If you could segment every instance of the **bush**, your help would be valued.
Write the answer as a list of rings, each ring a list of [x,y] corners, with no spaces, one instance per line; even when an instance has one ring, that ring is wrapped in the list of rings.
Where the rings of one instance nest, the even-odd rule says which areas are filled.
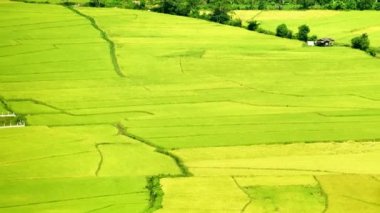
[[[88,4],[90,7],[103,7],[106,5],[98,0],[90,0]]]
[[[313,36],[310,36],[308,40],[313,41],[315,41],[319,38],[315,35],[311,35]]]
[[[269,35],[277,35],[273,32],[268,30],[266,30],[262,28],[258,27],[256,30],[256,32]]]
[[[192,7],[190,3],[187,1],[167,0],[163,1],[160,1],[160,2],[157,7],[152,8],[153,11],[158,12],[169,14],[184,16],[188,16],[192,11]],[[145,3],[144,6],[145,8]]]
[[[228,20],[227,24],[233,26],[241,27],[242,25],[242,20],[240,19],[233,19],[229,21]]]
[[[225,10],[221,8],[215,8],[213,12],[210,16],[210,20],[214,22],[221,23],[227,23],[231,18],[228,14],[228,10]]]
[[[363,50],[368,50],[370,43],[368,36],[366,33],[365,33],[360,36],[356,37],[351,40],[352,48]]]
[[[368,50],[366,52],[371,55],[371,56],[376,57],[377,53],[376,49],[372,48],[368,48]]]
[[[253,21],[249,21],[248,24],[247,29],[251,31],[253,31],[257,30],[260,24],[258,21],[252,20]]]
[[[276,36],[286,38],[291,38],[292,36],[292,31],[288,29],[286,24],[283,24],[279,25],[276,29]]]
[[[308,33],[310,32],[310,28],[306,25],[302,25],[298,27],[298,31],[299,29],[297,36],[298,39],[302,41],[307,41],[308,39]]]

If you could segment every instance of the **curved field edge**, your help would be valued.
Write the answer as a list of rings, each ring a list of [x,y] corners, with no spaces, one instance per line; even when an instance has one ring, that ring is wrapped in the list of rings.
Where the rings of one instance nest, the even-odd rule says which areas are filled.
[[[121,77],[125,77],[119,65],[116,53],[115,45],[113,41],[109,39],[108,35],[100,28],[99,27],[96,22],[93,18],[82,13],[73,7],[71,6],[69,6],[65,8],[67,8],[77,14],[89,20],[91,24],[95,29],[99,31],[102,38],[103,39],[109,44],[110,51],[110,55],[115,72]]]
[[[116,134],[116,128],[111,126],[92,123],[91,127],[87,125],[76,126],[71,124],[61,127],[32,126],[21,129],[13,129],[1,130],[1,146],[3,150],[8,150],[0,156],[1,161],[2,191],[3,198],[0,207],[5,211],[43,211],[57,209],[65,211],[91,211],[102,210],[136,212],[146,208],[149,192],[146,188],[146,176],[162,174],[176,174],[180,172],[175,163],[169,155],[155,154],[155,149],[132,139]],[[51,30],[51,42],[62,42],[60,37],[67,33],[69,38],[59,45],[73,45],[69,42],[86,42],[87,39],[79,40],[85,36],[92,37],[90,31],[82,30],[82,37],[70,40],[70,34],[66,32],[71,29],[70,25],[60,26],[61,16],[72,17],[58,7],[39,5],[12,4],[6,5],[16,16],[19,9],[30,9],[23,14],[30,19],[16,20],[19,25],[27,27],[37,25],[37,30],[31,29],[43,36],[47,35],[46,29],[55,28],[65,29],[57,35],[55,31]],[[63,109],[37,97],[29,98],[20,87],[12,90],[12,86],[6,79],[2,79],[1,83],[8,98],[1,98],[2,106],[8,111],[17,113],[21,110],[23,115],[30,115],[32,111],[43,114],[47,114],[56,112],[70,114]],[[123,156],[115,156],[116,152],[107,154],[107,147],[121,146],[125,152],[140,153],[140,157],[132,154],[130,158]],[[16,50],[16,54],[12,54],[5,60],[1,58],[1,63],[8,67],[14,58],[24,54],[22,49],[17,49],[20,41],[12,51]],[[35,23],[40,17],[41,11],[51,10],[51,20]],[[75,50],[85,55],[82,49],[73,48],[63,56],[75,62]],[[45,60],[38,52],[29,52],[40,57],[25,57],[24,61],[40,62]],[[14,36],[19,39],[29,30],[20,28]],[[81,21],[73,18],[72,22],[79,22],[72,27],[83,26]],[[125,176],[124,172],[140,167],[140,171],[134,171]],[[117,167],[120,171],[114,168],[111,172],[105,172],[111,165]],[[128,165],[118,163],[119,159],[128,160]],[[26,48],[30,47],[29,39],[24,39]],[[10,75],[3,70],[0,75],[5,76]],[[58,70],[62,67],[56,65],[52,70]],[[14,42],[4,38],[3,43]],[[42,56],[55,55],[53,51]],[[17,73],[13,75],[20,76],[26,72]],[[54,86],[63,86],[53,81]],[[54,16],[54,12],[64,14]],[[34,72],[35,67],[31,67],[30,72]],[[67,53],[74,54],[71,58]],[[28,81],[23,84],[33,84]],[[7,24],[12,27],[13,22]],[[75,79],[71,85],[76,84]],[[85,60],[81,65],[86,65]],[[66,190],[63,194],[62,187]],[[19,147],[16,151],[13,147]],[[25,188],[29,189],[26,194]],[[36,80],[40,86],[41,82]],[[30,39],[35,35],[31,34]],[[42,64],[41,69],[45,69]],[[78,69],[77,74],[81,74]],[[61,78],[61,82],[66,80]],[[161,165],[151,165],[160,163]],[[2,4],[2,8],[6,6]],[[24,23],[28,21],[32,23]],[[85,27],[81,29],[89,29]]]
[[[162,181],[164,195],[162,212],[176,212],[185,209],[189,209],[193,212],[204,212],[196,206],[204,206],[209,211],[222,211],[222,209],[234,209],[241,212],[271,212],[275,211],[294,212],[339,212],[343,211],[350,212],[358,212],[362,211],[377,212],[380,201],[375,194],[380,185],[376,175],[380,173],[376,165],[379,155],[379,143],[373,142],[352,142],[350,143],[324,143],[277,145],[257,145],[249,147],[225,147],[182,149],[174,151],[176,155],[180,156],[188,166],[194,177],[172,179],[168,178]],[[247,195],[245,199],[235,199],[228,196],[239,197],[236,188]],[[191,204],[181,200],[184,197],[194,200]],[[351,202],[348,206],[341,202]],[[195,201],[198,205],[193,205]]]
[[[115,28],[110,30],[120,48],[120,57],[124,67],[129,67],[133,82],[112,79],[108,74],[98,76],[93,82],[64,79],[60,76],[50,76],[54,81],[50,83],[40,81],[46,75],[40,75],[37,86],[27,81],[28,77],[17,79],[23,75],[2,78],[7,100],[14,96],[18,98],[14,102],[26,98],[31,98],[47,105],[56,106],[64,114],[76,105],[83,116],[73,121],[64,116],[49,115],[46,109],[32,109],[28,107],[37,103],[30,101],[24,106],[18,106],[27,113],[38,112],[30,117],[33,124],[56,126],[76,126],[80,131],[71,130],[74,135],[83,135],[83,128],[93,129],[94,121],[115,124],[122,119],[127,133],[136,138],[141,135],[143,142],[151,144],[150,152],[164,147],[181,148],[192,142],[197,146],[210,142],[212,147],[220,138],[224,138],[222,124],[236,126],[236,117],[240,122],[262,120],[279,121],[268,125],[276,126],[285,125],[283,132],[290,131],[297,133],[295,123],[305,127],[305,136],[316,131],[315,135],[328,132],[336,136],[338,130],[343,128],[335,123],[344,123],[350,133],[362,139],[366,136],[376,136],[376,125],[378,112],[376,78],[376,62],[370,62],[354,52],[337,49],[330,52],[309,51],[299,47],[298,43],[244,33],[240,30],[223,26],[223,33],[220,39],[221,26],[200,21],[157,14],[128,12],[121,10],[96,10],[105,13],[120,17],[119,23],[113,21]],[[248,167],[238,166],[242,162],[228,159],[230,167],[219,168],[218,162],[206,162],[201,166],[193,164],[189,171],[181,167],[183,175],[188,173],[213,175],[236,174],[273,174],[279,172],[283,174],[323,174],[353,169],[349,167],[331,169],[299,168],[291,167],[277,168],[270,164],[266,167],[255,167],[257,159],[245,159],[254,166]],[[89,162],[82,173],[89,175],[106,175],[97,169],[101,163],[99,154],[89,133],[88,139],[91,149],[82,151],[89,155],[85,162]],[[339,76],[340,80],[352,82],[352,88],[336,84],[337,79],[321,78],[321,73],[325,67],[329,72],[341,74],[349,67],[354,70],[345,76]],[[246,194],[238,189],[232,178],[228,178],[224,183],[239,195],[238,204],[232,209],[241,209],[250,201]],[[269,131],[252,132],[250,127],[240,130],[249,136],[238,139],[254,145],[265,134],[277,134]],[[109,130],[110,135],[100,135],[97,144],[114,143],[108,139],[116,135],[116,142],[124,144],[125,140],[134,145],[129,139],[121,139],[115,128],[109,125],[114,130]],[[197,138],[186,139],[178,145],[178,138],[185,137],[188,132],[206,135],[222,135],[202,141]],[[151,27],[150,32],[137,29],[140,25],[159,18],[163,19],[157,28]],[[120,113],[109,117],[104,114],[113,112],[115,102],[121,108],[116,111],[134,111],[147,112],[136,116]],[[360,58],[351,64],[340,67],[330,67],[334,60],[328,59],[334,54],[341,54],[336,60],[341,63],[347,60]],[[343,94],[352,94],[330,103],[307,99],[307,97],[338,97]],[[292,73],[285,72],[295,67],[285,61],[289,59],[298,66],[306,62],[308,70],[296,70]],[[48,90],[57,86],[57,81],[68,87],[58,89],[62,96],[54,97]],[[33,86],[37,91],[23,93],[22,88],[11,85],[16,80],[20,86]],[[237,128],[230,130],[238,134],[231,136],[231,140],[217,145],[231,145],[242,132],[236,132]],[[329,62],[320,67],[311,62],[314,57],[319,57]],[[307,91],[300,91],[286,83],[282,79],[300,84]],[[337,127],[332,130],[330,125],[318,132],[318,124],[330,122]],[[176,128],[162,130],[156,126],[160,122],[171,125]],[[18,174],[18,169],[27,167],[21,164],[14,167],[8,177]],[[53,156],[36,156],[36,160],[53,157],[59,160],[65,153]],[[160,204],[160,196],[150,200],[154,209]],[[113,204],[105,204],[94,209],[106,209],[112,211]],[[159,195],[160,190],[156,179],[151,188]],[[368,62],[366,70],[360,69],[356,62],[360,64]],[[78,175],[78,171],[68,169],[64,174],[69,176],[73,172]],[[106,16],[98,24],[108,27]],[[301,106],[293,104],[293,98],[300,98]],[[302,122],[319,122],[310,128]],[[192,26],[178,29],[177,23],[186,24]],[[164,146],[168,138],[174,138],[174,143]],[[318,120],[312,115],[323,114],[324,120]],[[350,131],[358,127],[362,127],[360,134]],[[366,162],[371,159],[366,155],[358,157]],[[241,70],[239,75],[230,74],[233,69]],[[291,120],[290,127],[286,125],[287,113]],[[74,158],[67,165],[78,163],[78,158]],[[36,169],[40,175],[47,177],[53,174],[46,174]],[[94,113],[102,115],[90,118],[89,113]],[[120,175],[119,171],[112,169],[113,175]],[[185,124],[193,128],[177,128]],[[361,76],[360,81],[356,79],[358,70]],[[143,47],[133,47],[134,41]],[[251,41],[264,41],[262,46],[257,43]],[[173,161],[177,163],[181,161],[178,156]],[[313,90],[317,84],[326,83]],[[357,127],[349,122],[358,122]],[[283,63],[270,64],[279,60]],[[317,66],[314,70],[309,67],[313,65]],[[278,88],[271,87],[275,82]],[[84,119],[85,124],[77,122]],[[39,130],[49,132],[48,128]],[[98,129],[91,134],[98,134]],[[317,81],[310,85],[312,79]],[[214,187],[222,189],[215,183]],[[225,40],[232,41],[227,45]],[[129,144],[120,147],[128,148]],[[21,172],[32,172],[21,169]],[[266,73],[259,70],[271,71]],[[120,99],[128,100],[123,103]],[[132,60],[125,60],[127,56]],[[93,105],[100,106],[94,109]]]
[[[153,112],[154,116],[128,119],[125,123],[131,133],[142,136],[153,143],[166,148],[178,148],[202,146],[224,146],[228,145],[262,143],[287,143],[309,141],[313,142],[322,141],[375,140],[378,136],[376,127],[378,113],[377,98],[363,99],[365,92],[375,97],[363,83],[354,87],[337,85],[335,80],[321,73],[340,73],[338,78],[349,80],[358,74],[352,72],[362,68],[347,67],[347,61],[359,60],[372,67],[362,71],[374,77],[378,75],[374,70],[379,62],[355,51],[343,48],[323,49],[312,49],[302,47],[300,42],[290,41],[260,35],[240,29],[223,26],[188,18],[170,16],[142,11],[112,9],[120,22],[110,22],[113,16],[106,16],[104,11],[97,9],[81,8],[81,10],[97,19],[102,28],[110,34],[118,45],[122,66],[139,67],[138,72],[131,71],[131,75],[140,77],[149,73],[150,81],[140,81],[151,91],[160,93],[187,94],[182,98],[176,98],[170,102],[142,106],[145,110]],[[190,43],[188,28],[175,28],[177,21],[191,26],[199,32],[193,35]],[[159,18],[160,22],[145,31],[139,31],[140,22],[146,23]],[[217,80],[222,85],[198,85],[199,78],[213,83]],[[233,40],[234,45],[221,43],[234,37],[240,37],[239,41]],[[191,82],[196,88],[183,88],[182,83]],[[289,63],[280,59],[280,53],[288,56]],[[225,33],[218,37],[215,33],[222,27]],[[303,91],[289,85],[301,84]],[[124,63],[126,55],[135,59]],[[229,71],[234,69],[239,70],[239,76]],[[363,76],[363,81],[372,82],[370,78]],[[321,63],[316,63],[314,57],[320,57]],[[169,122],[171,126],[163,125],[156,125]],[[247,124],[238,125],[243,119]],[[251,41],[262,41],[261,45]],[[147,66],[146,60],[153,64]],[[179,76],[174,79],[167,76]],[[352,128],[357,131],[345,131]],[[272,56],[276,63],[271,63]],[[278,69],[286,71],[278,73]],[[241,139],[237,143],[236,136]],[[192,98],[190,103],[185,100]],[[166,90],[165,85],[171,85]],[[200,56],[196,50],[202,52]]]

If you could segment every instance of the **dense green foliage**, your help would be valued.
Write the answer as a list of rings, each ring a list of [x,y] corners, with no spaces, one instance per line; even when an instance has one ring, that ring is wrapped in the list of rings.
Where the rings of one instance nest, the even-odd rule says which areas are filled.
[[[77,3],[94,7],[117,7],[135,9],[145,9],[172,14],[183,15],[188,15],[197,16],[199,9],[211,10],[221,3],[233,10],[251,10],[255,9],[262,10],[289,10],[320,9],[343,10],[369,10],[373,9],[378,10],[380,9],[380,3],[375,0],[12,0],[17,1],[37,3],[54,3],[68,5],[73,5]]]
[[[233,19],[229,20],[228,22],[225,22],[229,25],[238,27],[242,27],[242,20],[240,19]]]
[[[378,52],[380,52],[380,51],[374,48],[371,47],[367,49],[366,52],[372,56],[376,57]]]
[[[249,21],[247,27],[248,30],[253,31],[257,30],[257,29],[260,25],[261,24],[257,21],[253,20],[254,21]]]
[[[148,4],[152,5],[159,4],[164,4],[164,2],[172,2],[169,4],[175,4],[179,6],[179,8],[181,4],[190,4],[194,7],[209,8],[213,8],[221,2],[226,5],[228,5],[232,9],[257,9],[261,10],[272,9],[278,10],[287,9],[310,9],[314,8],[318,9],[323,8],[323,9],[346,10],[366,10],[375,9],[378,4],[376,0],[280,0],[282,1],[274,0],[258,0],[254,1],[250,0],[228,0],[230,1],[222,0],[157,0],[150,0],[152,1],[147,0]]]
[[[377,3],[377,0],[358,0],[356,3],[356,8],[360,10],[365,10],[374,9],[372,8],[376,5],[374,4]]]
[[[307,41],[309,37],[308,34],[310,32],[310,28],[306,25],[302,25],[298,27],[298,29],[297,38],[302,41]]]
[[[199,9],[198,7],[200,4],[200,0],[187,0],[183,1],[175,0],[163,0],[158,2],[158,6],[152,8],[153,11],[155,11],[170,14],[174,14],[184,16],[189,16],[193,14],[197,14]]]
[[[226,8],[222,7],[216,7],[212,12],[210,16],[210,20],[214,22],[221,23],[227,23],[230,19],[230,15],[229,17],[228,10]]]
[[[292,38],[292,31],[288,29],[286,24],[280,24],[276,29],[276,36],[286,38]]]
[[[363,50],[368,50],[369,46],[370,46],[370,42],[367,34],[365,33],[360,36],[356,37],[351,40],[352,46],[353,48]]]
[[[162,208],[162,201],[164,193],[163,192],[160,183],[160,179],[161,178],[152,176],[147,178],[147,184],[146,188],[149,190],[150,194],[149,203],[149,207],[147,212],[154,212],[154,211],[159,209]]]
[[[376,3],[374,8],[376,9],[374,10],[380,10],[380,2],[378,2]]]
[[[374,58],[377,54],[377,50],[373,48],[370,47],[370,41],[368,36],[369,35],[365,33],[360,36],[358,36],[354,38],[351,40],[351,44],[352,48],[359,49],[365,51],[372,56],[374,56]]]

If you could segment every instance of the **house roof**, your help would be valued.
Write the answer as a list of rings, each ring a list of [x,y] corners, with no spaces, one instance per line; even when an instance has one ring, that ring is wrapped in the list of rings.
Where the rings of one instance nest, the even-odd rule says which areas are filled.
[[[320,38],[322,39],[318,39],[317,41],[324,42],[329,41],[327,42],[331,42],[335,41],[335,40],[331,38]]]

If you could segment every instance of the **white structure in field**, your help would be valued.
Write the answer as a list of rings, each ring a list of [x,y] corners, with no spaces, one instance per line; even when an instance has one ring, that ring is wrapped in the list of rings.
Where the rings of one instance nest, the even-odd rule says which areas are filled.
[[[310,46],[315,46],[315,42],[313,41],[307,41],[307,45]]]
[[[17,114],[8,112],[4,113],[3,112],[0,114],[0,118],[3,117],[16,117],[16,115]]]
[[[25,122],[23,121],[17,121],[17,123],[16,124],[12,124],[12,120],[10,120],[8,126],[8,122],[3,121],[3,125],[0,125],[0,129],[3,128],[16,128],[25,127]],[[1,118],[15,118],[16,116],[16,114],[15,113],[11,113],[7,112],[8,113],[1,113],[0,116],[0,120],[1,122]]]

